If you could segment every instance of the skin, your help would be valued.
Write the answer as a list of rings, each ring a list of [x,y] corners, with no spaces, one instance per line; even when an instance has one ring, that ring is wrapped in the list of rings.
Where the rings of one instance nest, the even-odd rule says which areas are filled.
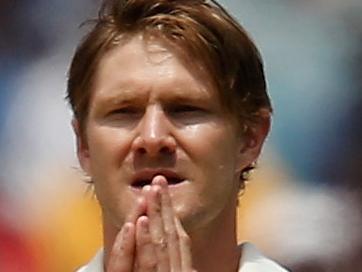
[[[95,191],[102,209],[104,233],[105,271],[193,271],[235,271],[240,255],[237,245],[235,230],[235,219],[240,171],[256,159],[269,129],[269,117],[242,134],[239,121],[224,108],[210,78],[199,69],[185,65],[185,60],[179,57],[165,41],[156,38],[145,41],[142,35],[137,35],[107,53],[100,62],[96,76],[86,125],[85,138],[80,137],[78,121],[73,122],[77,138],[78,155],[81,166],[94,181]],[[176,185],[169,185],[166,174],[154,175],[151,184],[142,188],[135,188],[132,183],[137,175],[146,171],[163,172],[167,170],[182,178],[182,182]]]
[[[147,212],[148,216],[141,216],[137,218],[136,223],[127,222],[117,236],[112,248],[110,260],[107,267],[107,271],[156,271],[193,271],[191,258],[190,241],[179,220],[175,215],[173,210],[170,196],[168,192],[168,186],[165,177],[161,176],[157,176],[153,179],[151,187],[148,185],[143,188],[144,195],[149,204]]]

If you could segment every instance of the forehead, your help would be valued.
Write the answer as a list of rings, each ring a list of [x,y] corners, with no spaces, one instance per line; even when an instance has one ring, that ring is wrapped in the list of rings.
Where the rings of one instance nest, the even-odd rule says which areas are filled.
[[[145,89],[162,87],[165,88],[169,87],[174,95],[182,96],[187,88],[191,88],[194,94],[192,95],[209,95],[218,96],[210,76],[205,71],[202,65],[196,62],[192,64],[185,54],[181,54],[180,50],[176,50],[175,46],[162,39],[154,37],[147,37],[147,39],[142,35],[135,35],[135,36],[122,40],[121,43],[110,50],[102,57],[98,66],[93,86],[94,96],[113,96],[121,91],[122,97],[135,95],[134,89],[146,91]]]

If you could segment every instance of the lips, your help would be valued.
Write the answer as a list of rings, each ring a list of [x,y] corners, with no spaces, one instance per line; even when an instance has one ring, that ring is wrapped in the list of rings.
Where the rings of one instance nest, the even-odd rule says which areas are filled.
[[[154,177],[160,175],[165,177],[169,185],[175,185],[179,184],[184,181],[184,178],[175,172],[171,170],[159,169],[155,170],[144,170],[137,173],[136,174],[132,180],[131,186],[135,188],[139,189],[147,185],[151,185],[152,181]]]

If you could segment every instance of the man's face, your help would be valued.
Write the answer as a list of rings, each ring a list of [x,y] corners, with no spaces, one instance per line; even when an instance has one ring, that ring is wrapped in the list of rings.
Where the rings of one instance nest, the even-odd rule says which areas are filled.
[[[98,68],[91,100],[84,139],[78,137],[78,154],[83,169],[93,178],[96,194],[102,208],[103,216],[115,226],[120,227],[140,196],[142,186],[149,183],[156,174],[164,175],[168,181],[171,196],[176,213],[188,228],[204,225],[229,213],[235,207],[239,181],[240,170],[254,160],[247,150],[247,144],[240,135],[237,122],[222,106],[216,90],[209,79],[187,66],[171,51],[169,46],[156,39],[145,42],[140,34],[113,49],[104,56]]]

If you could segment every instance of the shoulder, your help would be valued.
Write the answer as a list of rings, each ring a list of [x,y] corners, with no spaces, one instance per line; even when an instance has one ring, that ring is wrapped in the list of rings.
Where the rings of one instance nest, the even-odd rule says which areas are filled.
[[[239,272],[289,272],[283,268],[275,262],[262,255],[255,246],[250,243],[244,243],[240,245],[242,254],[239,265]]]
[[[103,272],[103,250],[99,250],[92,260],[86,265],[84,266],[75,271],[78,272]]]

